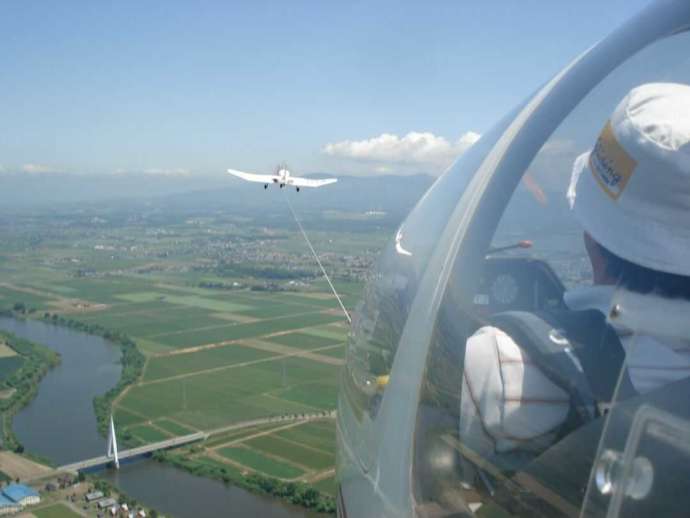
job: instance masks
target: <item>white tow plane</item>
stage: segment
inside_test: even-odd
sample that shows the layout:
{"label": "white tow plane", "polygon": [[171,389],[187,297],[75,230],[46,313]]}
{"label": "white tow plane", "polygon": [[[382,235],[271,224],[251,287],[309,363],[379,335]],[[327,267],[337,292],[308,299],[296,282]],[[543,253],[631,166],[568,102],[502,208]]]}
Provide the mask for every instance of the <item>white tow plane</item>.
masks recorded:
{"label": "white tow plane", "polygon": [[281,189],[286,186],[294,186],[299,193],[301,187],[309,187],[314,188],[323,186],[337,182],[336,178],[326,179],[310,179],[292,176],[289,170],[283,166],[277,167],[276,174],[269,175],[248,173],[232,169],[226,169],[229,174],[250,182],[263,183],[266,190],[269,184],[278,184]]}

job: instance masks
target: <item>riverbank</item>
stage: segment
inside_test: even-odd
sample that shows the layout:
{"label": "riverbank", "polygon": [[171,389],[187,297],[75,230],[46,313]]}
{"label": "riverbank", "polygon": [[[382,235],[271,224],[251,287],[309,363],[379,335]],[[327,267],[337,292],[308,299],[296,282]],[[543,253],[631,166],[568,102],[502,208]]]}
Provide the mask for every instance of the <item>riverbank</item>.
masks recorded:
{"label": "riverbank", "polygon": [[[12,420],[15,414],[29,403],[37,394],[39,383],[49,370],[60,363],[60,356],[48,348],[34,342],[20,338],[11,333],[0,331],[0,346],[10,350],[5,349],[0,363],[1,377],[0,386],[6,397],[0,399],[0,411],[2,415],[1,437],[3,449],[13,451],[17,453],[25,453],[25,449],[14,433],[12,425]],[[44,464],[46,459],[40,459]]]}
{"label": "riverbank", "polygon": [[208,458],[198,459],[175,453],[174,451],[161,451],[155,453],[153,457],[156,461],[167,463],[184,470],[194,475],[205,477],[221,481],[226,484],[232,484],[249,491],[282,499],[292,504],[321,513],[335,514],[336,510],[335,498],[322,493],[307,483],[285,481],[255,473],[243,473],[229,466]]}

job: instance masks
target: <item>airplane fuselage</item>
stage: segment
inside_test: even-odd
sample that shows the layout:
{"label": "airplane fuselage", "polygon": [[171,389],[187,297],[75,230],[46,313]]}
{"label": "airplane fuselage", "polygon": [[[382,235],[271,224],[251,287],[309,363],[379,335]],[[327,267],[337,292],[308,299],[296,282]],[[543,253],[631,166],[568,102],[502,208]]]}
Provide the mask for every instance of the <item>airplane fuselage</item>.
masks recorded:
{"label": "airplane fuselage", "polygon": [[280,168],[276,173],[277,178],[273,179],[274,183],[279,183],[281,188],[287,185],[291,185],[291,179],[289,170],[284,168]]}

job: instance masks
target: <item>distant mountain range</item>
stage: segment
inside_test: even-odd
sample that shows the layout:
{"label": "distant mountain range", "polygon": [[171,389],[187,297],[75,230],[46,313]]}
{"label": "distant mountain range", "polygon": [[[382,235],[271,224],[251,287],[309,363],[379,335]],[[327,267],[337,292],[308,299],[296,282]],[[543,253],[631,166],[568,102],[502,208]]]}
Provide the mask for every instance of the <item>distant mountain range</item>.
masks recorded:
{"label": "distant mountain range", "polygon": [[[274,185],[265,190],[262,185],[246,183],[229,177],[184,175],[174,176],[138,174],[103,175],[45,174],[24,174],[0,174],[0,210],[4,213],[50,207],[58,208],[71,205],[115,202],[122,204],[143,204],[173,211],[226,210],[248,211],[253,213],[269,211],[279,203],[284,207],[281,191]],[[433,177],[421,174],[412,176],[339,177],[339,183],[318,189],[303,189],[299,194],[292,189],[286,191],[295,207],[301,210],[330,210],[348,212],[382,211],[398,218],[408,212],[434,181]],[[324,174],[312,177],[330,177]]]}

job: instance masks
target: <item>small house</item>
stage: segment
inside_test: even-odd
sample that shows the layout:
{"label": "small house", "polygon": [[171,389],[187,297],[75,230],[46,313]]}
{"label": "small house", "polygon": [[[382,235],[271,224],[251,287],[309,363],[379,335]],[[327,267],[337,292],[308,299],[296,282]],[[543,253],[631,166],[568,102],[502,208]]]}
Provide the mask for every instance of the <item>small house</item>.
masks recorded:
{"label": "small house", "polygon": [[97,503],[98,508],[102,510],[105,509],[109,508],[118,502],[113,498],[105,498],[100,500]]}
{"label": "small house", "polygon": [[104,497],[104,493],[101,491],[96,490],[88,493],[84,496],[87,502],[92,502],[96,500],[98,500]]}

